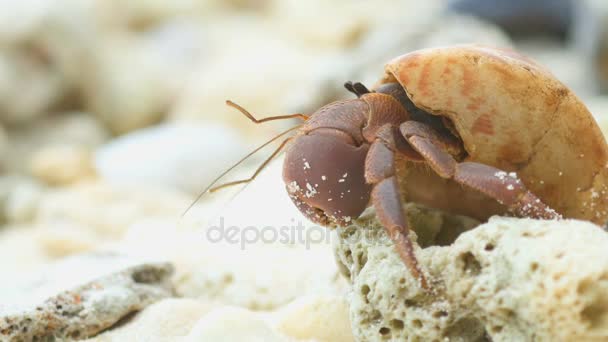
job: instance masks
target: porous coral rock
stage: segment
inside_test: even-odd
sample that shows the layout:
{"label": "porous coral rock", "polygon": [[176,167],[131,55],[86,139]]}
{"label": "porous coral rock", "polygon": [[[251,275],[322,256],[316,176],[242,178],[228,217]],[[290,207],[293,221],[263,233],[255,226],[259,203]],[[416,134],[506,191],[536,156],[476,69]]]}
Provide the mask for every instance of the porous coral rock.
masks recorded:
{"label": "porous coral rock", "polygon": [[[415,250],[419,261],[432,280],[434,293],[429,294],[422,291],[394,250],[383,229],[370,212],[350,227],[339,229],[340,241],[336,249],[339,262],[343,263],[345,272],[350,275],[352,286],[350,314],[356,339],[364,341],[406,340],[439,341],[447,338],[451,341],[481,341],[488,338],[494,341],[598,341],[608,339],[608,302],[604,299],[608,284],[608,236],[601,228],[586,222],[573,220],[549,221],[495,217],[488,222],[460,235],[452,244]],[[440,229],[439,237],[447,229],[454,229],[448,225]]]}
{"label": "porous coral rock", "polygon": [[[438,341],[448,338],[452,341],[476,341],[484,336],[483,326],[476,319],[457,313],[440,282],[442,274],[449,261],[441,253],[442,247],[430,247],[416,250],[417,257],[424,270],[429,273],[434,287],[435,295],[429,296],[420,287],[417,279],[413,278],[394,249],[381,224],[375,220],[374,211],[369,209],[350,227],[338,228],[339,242],[335,247],[338,263],[343,265],[342,269],[345,275],[351,277],[352,291],[349,298],[351,323],[353,327],[353,333],[357,341]],[[431,210],[408,204],[406,208],[410,225],[420,232],[426,246],[437,243],[448,244],[454,239],[453,232],[461,232],[474,226],[477,222],[464,218],[456,218]],[[416,240],[415,232],[410,235]]]}
{"label": "porous coral rock", "polygon": [[463,234],[448,251],[449,268],[444,276],[448,296],[458,303],[458,310],[464,313],[469,312],[479,318],[494,341],[523,340],[554,341],[604,341],[608,339],[608,302],[606,295],[608,288],[608,236],[605,231],[593,224],[577,220],[551,221],[541,221],[528,219],[494,218],[488,223],[470,232]]}

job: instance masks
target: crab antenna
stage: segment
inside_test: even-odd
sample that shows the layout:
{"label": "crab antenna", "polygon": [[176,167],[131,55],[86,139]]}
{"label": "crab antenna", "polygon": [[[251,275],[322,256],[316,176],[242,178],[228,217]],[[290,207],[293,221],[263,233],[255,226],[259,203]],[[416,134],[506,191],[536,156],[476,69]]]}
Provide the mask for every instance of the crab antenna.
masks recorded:
{"label": "crab antenna", "polygon": [[297,125],[279,134],[255,149],[242,158],[217,177],[201,192],[200,192],[196,198],[181,215],[183,217],[203,196],[206,193],[223,177],[225,176],[235,168],[254,154],[278,139],[283,136],[301,127],[301,125]]}
{"label": "crab antenna", "polygon": [[285,139],[273,153],[259,166],[251,177],[245,179],[228,182],[217,186],[207,190],[211,193],[215,192],[224,188],[240,184],[248,183],[254,180],[265,167],[276,157],[293,137],[290,137]]}
{"label": "crab antenna", "polygon": [[239,105],[227,99],[226,105],[236,109],[244,115],[253,122],[257,124],[264,122],[275,120],[289,119],[293,118],[297,118],[306,121],[308,118],[308,116],[304,114],[299,114],[301,113],[287,115],[273,116],[260,119],[256,119],[251,113]]}

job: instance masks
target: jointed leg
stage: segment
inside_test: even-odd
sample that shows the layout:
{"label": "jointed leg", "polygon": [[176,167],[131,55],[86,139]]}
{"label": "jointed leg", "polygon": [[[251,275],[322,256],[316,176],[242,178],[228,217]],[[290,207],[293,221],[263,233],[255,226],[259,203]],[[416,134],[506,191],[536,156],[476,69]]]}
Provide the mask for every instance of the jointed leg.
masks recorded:
{"label": "jointed leg", "polygon": [[454,147],[449,139],[445,138],[434,132],[432,128],[420,122],[409,121],[400,125],[400,130],[413,149],[417,151],[427,162],[430,167],[441,177],[454,180],[459,183],[479,191],[503,204],[518,216],[525,217],[548,219],[557,219],[562,217],[556,212],[547,206],[537,197],[529,191],[515,173],[508,173],[494,167],[474,162],[468,162],[458,163],[448,151]]}
{"label": "jointed leg", "polygon": [[390,237],[393,241],[400,256],[410,271],[413,276],[419,279],[421,286],[425,289],[429,289],[429,285],[418,264],[414,251],[413,245],[408,235],[409,231],[403,208],[398,185],[395,175],[394,160],[394,152],[391,148],[391,142],[380,139],[377,139],[371,146],[366,158],[365,171],[365,175],[367,183],[373,184],[371,199],[376,211],[379,220],[385,228]]}

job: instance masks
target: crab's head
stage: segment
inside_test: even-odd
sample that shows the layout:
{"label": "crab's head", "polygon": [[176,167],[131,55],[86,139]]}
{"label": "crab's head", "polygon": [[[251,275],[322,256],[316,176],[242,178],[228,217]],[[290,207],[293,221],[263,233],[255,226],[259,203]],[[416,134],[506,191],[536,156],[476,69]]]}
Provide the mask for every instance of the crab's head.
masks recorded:
{"label": "crab's head", "polygon": [[326,226],[338,225],[343,226],[359,216],[366,208],[370,198],[371,186],[366,184],[364,175],[365,159],[368,149],[367,145],[358,146],[340,131],[333,129],[319,129],[304,135],[298,136],[288,150],[284,161],[283,176],[289,196],[297,207],[307,218],[316,223]]}

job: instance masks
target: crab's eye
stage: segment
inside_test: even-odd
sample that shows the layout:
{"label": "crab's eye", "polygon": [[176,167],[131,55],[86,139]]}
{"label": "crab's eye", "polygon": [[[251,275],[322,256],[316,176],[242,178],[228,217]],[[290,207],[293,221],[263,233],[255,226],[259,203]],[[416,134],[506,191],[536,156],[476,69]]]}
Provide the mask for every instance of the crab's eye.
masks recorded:
{"label": "crab's eye", "polygon": [[332,221],[339,224],[343,224],[359,216],[366,207],[369,201],[371,186],[366,183],[364,177],[364,164],[368,148],[364,145],[356,146],[330,135],[318,134],[298,137],[287,153],[285,160],[283,176],[289,195],[302,213],[314,222],[325,225]]}

